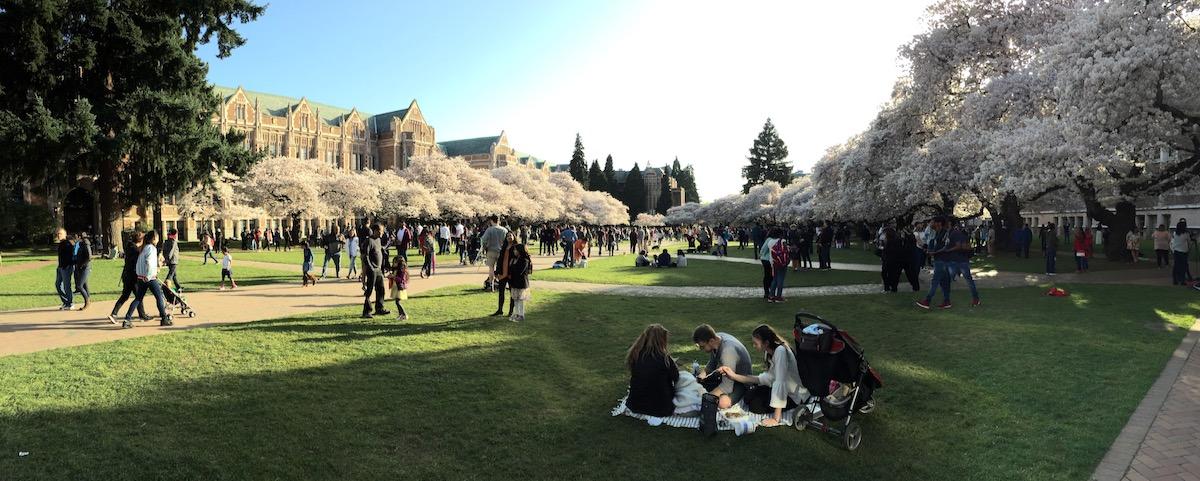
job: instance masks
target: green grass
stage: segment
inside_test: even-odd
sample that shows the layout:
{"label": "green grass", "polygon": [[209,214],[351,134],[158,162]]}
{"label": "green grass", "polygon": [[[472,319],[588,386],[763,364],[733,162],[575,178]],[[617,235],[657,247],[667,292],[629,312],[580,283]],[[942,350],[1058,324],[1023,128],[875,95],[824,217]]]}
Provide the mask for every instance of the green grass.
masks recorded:
{"label": "green grass", "polygon": [[0,358],[0,453],[0,471],[5,479],[695,479],[719,469],[746,470],[769,460],[770,472],[827,480],[1081,480],[1091,473],[1183,335],[1142,328],[1148,321],[1189,325],[1200,310],[1196,297],[1180,290],[1122,286],[1065,285],[1075,294],[1067,298],[1047,298],[1040,287],[984,290],[981,308],[926,312],[913,306],[911,296],[850,296],[807,299],[804,306],[857,336],[885,383],[876,412],[860,417],[865,438],[858,452],[843,451],[833,436],[776,427],[738,438],[728,431],[706,439],[693,430],[658,427],[608,414],[626,388],[625,350],[645,324],[658,321],[670,329],[673,353],[687,364],[701,355],[689,339],[694,326],[705,321],[748,342],[750,330],[762,322],[788,333],[794,312],[784,305],[763,305],[755,300],[645,299],[535,291],[523,325],[487,317],[495,297],[464,288],[443,289],[408,300],[412,321],[358,320],[355,307],[262,322],[196,330]]}
{"label": "green grass", "polygon": [[[545,269],[534,272],[532,279],[537,280],[565,282],[583,282],[609,284],[673,286],[706,286],[761,287],[763,272],[761,265],[720,261],[701,254],[688,256],[688,266],[684,268],[640,268],[632,266],[635,256],[595,257],[589,260],[588,268],[564,269]],[[813,270],[794,272],[789,270],[785,282],[785,287],[803,287],[825,285],[864,284],[881,282],[879,272],[834,270],[830,271]]]}
{"label": "green grass", "polygon": [[[56,265],[48,265],[29,270],[0,276],[0,311],[57,306],[60,302],[54,287]],[[109,260],[97,259],[92,262],[92,273],[89,280],[93,300],[99,301],[116,299],[121,292],[120,277],[124,259]],[[183,260],[176,275],[185,289],[194,290],[215,289],[220,285],[220,264],[199,265],[192,260]],[[233,268],[234,279],[241,286],[249,286],[280,282],[291,282],[299,279],[299,274],[278,270],[238,265],[235,257]],[[82,297],[75,295],[76,305],[82,305]],[[166,276],[166,268],[160,268],[160,276]]]}
{"label": "green grass", "polygon": [[42,261],[57,261],[57,252],[55,248],[47,246],[48,247],[41,247],[6,250],[0,251],[1,266],[15,265],[29,262]]}

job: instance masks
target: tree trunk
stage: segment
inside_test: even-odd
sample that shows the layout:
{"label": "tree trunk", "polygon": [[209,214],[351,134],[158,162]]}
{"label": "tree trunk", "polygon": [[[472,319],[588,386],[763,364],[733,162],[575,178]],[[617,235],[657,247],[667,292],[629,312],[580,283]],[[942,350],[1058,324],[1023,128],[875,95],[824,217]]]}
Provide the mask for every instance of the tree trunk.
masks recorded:
{"label": "tree trunk", "polygon": [[94,183],[94,189],[97,195],[101,218],[101,222],[98,229],[105,240],[120,249],[124,249],[124,239],[121,238],[122,230],[119,222],[122,210],[118,191],[116,175],[118,167],[116,162],[106,162],[104,167],[99,170],[99,174]]}
{"label": "tree trunk", "polygon": [[[1128,261],[1132,259],[1125,243],[1125,234],[1134,228],[1136,216],[1136,207],[1131,201],[1123,200],[1116,202],[1115,212],[1109,210],[1099,202],[1095,189],[1085,185],[1079,189],[1085,203],[1088,215],[1094,220],[1109,228],[1110,235],[1104,239],[1104,246],[1106,257],[1111,261]],[[1095,235],[1103,235],[1099,233]]]}
{"label": "tree trunk", "polygon": [[1021,203],[1015,194],[1007,193],[1001,201],[1000,211],[993,221],[994,233],[990,236],[989,241],[995,245],[995,251],[1008,251],[1014,249],[1013,238],[1013,232],[1024,223],[1020,212],[1021,208]]}

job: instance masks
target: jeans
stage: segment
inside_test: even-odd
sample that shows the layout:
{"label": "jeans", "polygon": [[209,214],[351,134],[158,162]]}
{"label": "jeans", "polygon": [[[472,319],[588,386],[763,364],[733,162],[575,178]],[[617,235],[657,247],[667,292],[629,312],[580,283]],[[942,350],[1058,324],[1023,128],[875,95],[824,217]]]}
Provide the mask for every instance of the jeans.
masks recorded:
{"label": "jeans", "polygon": [[1056,246],[1050,245],[1045,249],[1046,271],[1048,273],[1056,273]]}
{"label": "jeans", "polygon": [[949,279],[953,279],[960,273],[968,284],[973,300],[979,298],[979,296],[976,285],[971,276],[970,269],[970,265],[969,261],[952,261],[947,263],[947,271],[945,291],[946,298],[948,301],[949,291]]}
{"label": "jeans", "polygon": [[773,266],[773,277],[770,286],[770,293],[772,297],[778,298],[782,298],[782,295],[787,269],[786,265]]}
{"label": "jeans", "polygon": [[930,288],[924,300],[931,301],[937,290],[941,287],[943,295],[943,300],[949,302],[950,297],[949,293],[951,276],[950,278],[948,271],[948,262],[934,259],[933,278],[930,283]]}
{"label": "jeans", "polygon": [[335,276],[340,278],[340,268],[341,252],[339,252],[332,254],[327,253],[325,254],[321,277],[325,277],[326,273],[326,268],[331,258],[334,262],[335,268]]}
{"label": "jeans", "polygon": [[61,301],[63,307],[73,305],[73,290],[71,285],[75,268],[74,264],[66,267],[58,267],[56,273],[56,279],[55,283],[56,289]]}
{"label": "jeans", "polygon": [[147,290],[151,291],[156,299],[158,309],[161,319],[167,319],[166,308],[161,286],[156,278],[144,281],[139,281],[137,285],[135,297],[133,302],[127,310],[125,318],[127,321],[131,319],[132,313],[142,305],[144,296]]}
{"label": "jeans", "polygon": [[760,259],[764,272],[763,282],[764,298],[768,298],[773,297],[771,293],[773,284],[774,274],[770,261]]}
{"label": "jeans", "polygon": [[1188,253],[1186,252],[1173,251],[1173,253],[1175,264],[1172,270],[1172,274],[1173,284],[1184,285],[1190,280],[1190,275],[1188,263]]}
{"label": "jeans", "polygon": [[1081,256],[1077,254],[1075,258],[1077,270],[1081,271],[1085,271],[1089,270],[1089,265],[1087,256]]}
{"label": "jeans", "polygon": [[[111,312],[111,315],[115,316],[118,314],[121,307],[131,296],[136,294],[136,289],[138,282],[135,276],[122,276],[122,291]],[[148,317],[145,313],[144,306],[138,303],[137,309],[139,316],[144,319]]]}
{"label": "jeans", "polygon": [[172,282],[174,283],[176,290],[180,290],[181,288],[176,276],[177,270],[177,264],[167,264],[168,272],[166,276],[163,280],[163,285],[169,287]]}
{"label": "jeans", "polygon": [[204,255],[203,260],[203,264],[207,264],[208,258],[212,258],[215,263],[220,261],[216,258],[212,249],[206,249]]}
{"label": "jeans", "polygon": [[830,269],[831,267],[830,248],[832,247],[828,244],[822,244],[818,246],[819,268],[824,269]]}
{"label": "jeans", "polygon": [[1157,265],[1160,267],[1164,265],[1170,265],[1170,258],[1169,251],[1165,249],[1155,249],[1156,255]]}
{"label": "jeans", "polygon": [[424,261],[420,272],[428,277],[432,277],[435,263],[435,256],[433,251],[430,250],[425,253]]}
{"label": "jeans", "polygon": [[357,273],[357,261],[358,255],[350,255],[350,259],[348,273],[348,277],[354,277]]}
{"label": "jeans", "polygon": [[90,287],[88,283],[92,269],[91,269],[90,265],[81,269],[76,269],[74,273],[75,282],[75,286],[80,292],[86,303],[90,300]]}

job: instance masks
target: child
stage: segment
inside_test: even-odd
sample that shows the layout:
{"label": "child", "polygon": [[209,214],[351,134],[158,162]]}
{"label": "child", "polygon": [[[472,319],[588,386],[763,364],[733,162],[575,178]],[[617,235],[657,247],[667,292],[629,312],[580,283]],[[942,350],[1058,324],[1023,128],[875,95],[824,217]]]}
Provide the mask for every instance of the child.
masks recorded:
{"label": "child", "polygon": [[311,272],[313,268],[313,264],[315,260],[314,255],[309,245],[308,241],[304,241],[300,244],[303,250],[302,279],[302,287],[308,286],[310,282],[315,286],[317,280]]}
{"label": "child", "polygon": [[530,298],[529,287],[529,276],[532,270],[532,262],[529,252],[524,244],[517,244],[514,248],[516,254],[510,258],[508,267],[509,285],[511,289],[511,298],[514,302],[513,315],[509,318],[514,322],[520,322],[525,320],[524,313],[524,302]]}
{"label": "child", "polygon": [[408,296],[407,291],[407,286],[409,279],[407,264],[403,257],[397,256],[393,261],[393,266],[389,278],[389,284],[391,292],[391,296],[395,303],[398,313],[397,320],[403,321],[408,319],[406,312],[401,303],[402,300],[407,300]]}
{"label": "child", "polygon": [[231,263],[232,265],[232,258],[228,251],[228,247],[222,247],[223,258],[222,263],[222,273],[220,290],[225,290],[225,279],[228,278],[231,284],[231,289],[236,288],[236,283],[232,276]]}

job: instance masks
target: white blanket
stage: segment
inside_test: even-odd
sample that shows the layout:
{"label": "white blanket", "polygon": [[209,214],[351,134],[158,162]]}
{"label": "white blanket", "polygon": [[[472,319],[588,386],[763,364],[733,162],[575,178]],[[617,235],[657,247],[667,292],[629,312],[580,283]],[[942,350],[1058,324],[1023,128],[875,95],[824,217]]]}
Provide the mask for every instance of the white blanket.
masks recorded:
{"label": "white blanket", "polygon": [[[624,415],[645,421],[652,426],[665,425],[678,428],[699,429],[700,419],[697,415],[700,409],[700,403],[689,406],[677,406],[675,414],[668,417],[661,417],[649,416],[632,412],[626,406],[627,395],[618,400],[618,404],[612,411],[613,416]],[[733,431],[738,435],[753,433],[764,420],[774,417],[770,415],[763,415],[751,413],[745,409],[744,403],[740,403],[727,409],[718,411],[717,418],[718,430]],[[791,426],[797,407],[783,412],[778,426]],[[684,378],[681,372],[681,380]]]}

